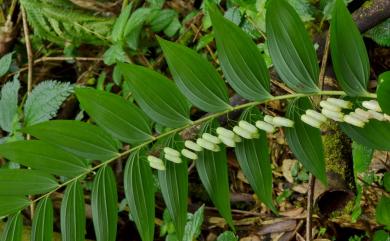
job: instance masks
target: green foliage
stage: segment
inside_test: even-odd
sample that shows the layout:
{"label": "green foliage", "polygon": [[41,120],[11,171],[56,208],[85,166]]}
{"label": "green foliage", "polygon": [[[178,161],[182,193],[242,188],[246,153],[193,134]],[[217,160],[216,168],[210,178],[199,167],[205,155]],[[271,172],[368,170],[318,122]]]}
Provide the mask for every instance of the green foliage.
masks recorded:
{"label": "green foliage", "polygon": [[53,221],[54,217],[53,210],[53,206],[52,202],[50,198],[46,197],[39,202],[36,208],[36,211],[33,220],[32,226],[31,241],[52,241],[53,233]]}
{"label": "green foliage", "polygon": [[4,216],[9,215],[13,213],[15,213],[23,209],[31,204],[31,201],[25,197],[23,196],[13,196],[8,195],[4,196],[1,196],[0,201],[0,216]]}
{"label": "green foliage", "polygon": [[22,239],[22,230],[23,220],[22,216],[20,212],[10,216],[9,217],[6,225],[1,236],[1,241],[21,241]]}
{"label": "green foliage", "polygon": [[6,54],[0,58],[0,77],[4,76],[8,71],[11,65],[12,61],[13,52]]}
{"label": "green foliage", "polygon": [[390,97],[390,71],[389,71],[382,73],[378,78],[378,83],[377,94],[378,102],[381,108],[386,114],[390,115],[390,105],[389,101]]}
{"label": "green foliage", "polygon": [[225,232],[219,235],[217,239],[217,241],[238,241],[238,238],[233,232],[229,231],[225,231]]}
{"label": "green foliage", "polygon": [[19,80],[15,77],[12,82],[8,82],[3,86],[1,90],[0,103],[0,128],[5,131],[8,132],[12,132],[14,123],[17,118],[18,108],[18,93],[20,86]]}
{"label": "green foliage", "polygon": [[385,196],[382,196],[376,208],[376,219],[379,224],[383,224],[388,229],[390,229],[390,198]]}
{"label": "green foliage", "polygon": [[185,229],[183,240],[184,241],[192,241],[197,239],[201,232],[201,227],[204,220],[204,205],[203,205],[193,214],[188,214],[189,218],[186,224]]}
{"label": "green foliage", "polygon": [[390,18],[387,19],[378,25],[372,28],[365,33],[365,36],[367,36],[374,40],[377,43],[382,46],[386,47],[390,47],[390,36],[389,31],[390,33]]}

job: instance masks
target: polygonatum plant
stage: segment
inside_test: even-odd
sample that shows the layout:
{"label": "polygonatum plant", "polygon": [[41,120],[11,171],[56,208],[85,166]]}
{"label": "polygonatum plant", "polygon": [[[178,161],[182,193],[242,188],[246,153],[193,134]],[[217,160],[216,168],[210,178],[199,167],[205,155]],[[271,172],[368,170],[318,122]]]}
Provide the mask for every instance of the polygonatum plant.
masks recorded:
{"label": "polygonatum plant", "polygon": [[[55,120],[22,127],[21,131],[34,137],[34,140],[18,141],[0,145],[0,155],[4,158],[22,165],[23,169],[0,169],[0,216],[9,216],[2,240],[19,241],[22,223],[21,211],[33,203],[37,204],[32,227],[32,241],[51,241],[53,230],[53,206],[51,197],[54,192],[64,190],[60,216],[63,241],[83,241],[86,223],[83,183],[86,178],[93,179],[91,198],[92,213],[97,241],[114,241],[116,237],[116,225],[118,218],[118,198],[116,180],[110,164],[119,159],[127,158],[124,174],[124,191],[131,216],[143,241],[153,241],[155,233],[155,180],[152,172],[157,172],[158,181],[165,204],[174,224],[177,240],[183,239],[187,217],[188,195],[188,165],[193,160],[201,181],[211,200],[233,231],[234,224],[231,212],[226,148],[233,148],[242,171],[259,199],[277,215],[278,211],[272,198],[272,174],[266,134],[274,132],[276,128],[282,128],[291,150],[304,167],[326,186],[327,182],[320,129],[331,122],[336,121],[345,133],[358,143],[379,150],[390,151],[389,92],[390,81],[388,73],[381,76],[377,94],[368,92],[369,62],[363,40],[342,0],[337,0],[331,22],[331,54],[337,79],[342,90],[320,90],[319,85],[319,68],[313,44],[298,15],[285,0],[270,0],[266,17],[267,38],[270,54],[277,72],[286,85],[295,92],[273,97],[270,92],[270,77],[263,59],[255,44],[240,28],[223,17],[217,8],[212,5],[209,9],[221,67],[225,78],[235,92],[250,102],[233,106],[229,102],[228,89],[223,79],[211,63],[189,48],[163,39],[158,38],[174,81],[150,69],[132,64],[118,63],[117,67],[132,91],[135,102],[130,102],[117,95],[89,88],[77,87],[75,93],[82,109],[89,115],[93,123],[74,120]],[[265,115],[257,107],[278,100],[287,100],[288,104],[286,117]],[[238,110],[242,111],[240,119],[223,127],[217,118]],[[200,126],[197,139],[185,140],[181,137],[180,132],[195,126]],[[199,119],[191,120],[190,111],[192,106],[209,113]],[[330,97],[318,104],[312,100],[314,96]],[[156,128],[156,124],[167,128]]]}

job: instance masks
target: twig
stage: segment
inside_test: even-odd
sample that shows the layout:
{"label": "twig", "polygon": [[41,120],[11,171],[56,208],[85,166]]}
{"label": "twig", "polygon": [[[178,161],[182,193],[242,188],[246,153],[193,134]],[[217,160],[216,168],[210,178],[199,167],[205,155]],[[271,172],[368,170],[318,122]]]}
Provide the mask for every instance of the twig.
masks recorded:
{"label": "twig", "polygon": [[324,84],[325,78],[325,74],[327,63],[329,51],[330,41],[330,32],[328,31],[326,35],[326,39],[323,56],[322,58],[321,65],[320,73],[319,78],[319,87],[322,91]]}
{"label": "twig", "polygon": [[312,239],[312,208],[313,204],[314,188],[315,177],[311,174],[310,173],[309,182],[309,188],[307,198],[307,207],[306,226],[306,241],[311,241]]}

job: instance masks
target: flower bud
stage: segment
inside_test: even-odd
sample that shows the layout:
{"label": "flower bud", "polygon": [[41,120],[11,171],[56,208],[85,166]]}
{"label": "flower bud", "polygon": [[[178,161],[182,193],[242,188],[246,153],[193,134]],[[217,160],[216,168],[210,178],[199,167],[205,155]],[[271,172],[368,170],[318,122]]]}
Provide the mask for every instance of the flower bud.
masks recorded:
{"label": "flower bud", "polygon": [[241,142],[243,140],[240,138],[241,137],[235,134],[233,138],[233,140],[237,143]]}
{"label": "flower bud", "polygon": [[353,117],[354,116],[349,115],[345,115],[343,119],[345,122],[358,127],[364,127],[364,124],[366,124],[362,121],[358,119]]}
{"label": "flower bud", "polygon": [[344,117],[343,113],[339,112],[332,111],[328,109],[322,109],[321,113],[328,118],[329,118],[335,121],[342,122],[343,122],[343,115]]}
{"label": "flower bud", "polygon": [[322,101],[321,100],[320,105],[322,108],[330,110],[336,112],[340,112],[341,110],[342,109],[338,106],[334,104],[327,101]]}
{"label": "flower bud", "polygon": [[207,140],[202,138],[198,138],[196,141],[197,144],[203,148],[211,151],[218,151],[219,147],[215,144]]}
{"label": "flower bud", "polygon": [[242,128],[246,130],[252,134],[255,133],[259,132],[258,131],[256,127],[248,122],[243,120],[239,121],[238,125]]}
{"label": "flower bud", "polygon": [[385,119],[385,118],[383,114],[377,112],[372,110],[368,110],[368,112],[372,118],[376,119],[380,121],[386,120]]}
{"label": "flower bud", "polygon": [[378,112],[382,112],[381,108],[379,104],[376,100],[372,100],[368,101],[363,101],[362,103],[363,107],[368,108],[366,109],[372,110]]}
{"label": "flower bud", "polygon": [[301,120],[305,123],[311,126],[316,128],[320,128],[321,124],[321,123],[318,119],[314,118],[311,116],[305,114],[301,116]]}
{"label": "flower bud", "polygon": [[232,131],[222,127],[218,127],[216,130],[216,133],[221,136],[224,136],[229,138],[233,138],[235,134]]}
{"label": "flower bud", "polygon": [[203,150],[201,146],[200,146],[194,142],[189,140],[186,140],[184,144],[186,148],[187,148],[194,151],[199,152]]}
{"label": "flower bud", "polygon": [[386,114],[384,114],[384,118],[388,121],[390,121],[390,116]]}
{"label": "flower bud", "polygon": [[372,118],[371,117],[370,113],[360,108],[356,108],[355,111],[355,113],[363,118],[368,119]]}
{"label": "flower bud", "polygon": [[264,121],[270,124],[273,124],[273,118],[275,118],[269,115],[265,115],[264,117]]}
{"label": "flower bud", "polygon": [[180,157],[171,155],[169,154],[165,154],[164,157],[165,159],[175,163],[181,163],[182,161]]}
{"label": "flower bud", "polygon": [[260,120],[255,123],[256,127],[268,133],[272,133],[276,131],[275,130],[274,126],[264,121],[263,121]]}
{"label": "flower bud", "polygon": [[202,138],[206,140],[215,144],[220,144],[221,142],[218,137],[215,136],[208,133],[203,133],[202,136]]}
{"label": "flower bud", "polygon": [[307,110],[306,111],[306,115],[307,115],[313,118],[318,120],[320,122],[325,122],[327,120],[325,116],[322,114],[314,110],[310,109],[309,109]]}
{"label": "flower bud", "polygon": [[163,150],[165,154],[168,154],[173,156],[180,157],[180,153],[176,150],[172,148],[168,147],[165,147]]}
{"label": "flower bud", "polygon": [[291,120],[287,118],[281,117],[274,117],[273,119],[273,123],[278,126],[291,127],[295,126],[294,125],[294,122]]}
{"label": "flower bud", "polygon": [[233,132],[242,137],[246,139],[251,139],[253,138],[250,132],[249,132],[245,129],[241,127],[237,126],[234,126],[233,131]]}
{"label": "flower bud", "polygon": [[360,115],[355,112],[350,112],[349,115],[366,123],[369,122],[369,118],[367,118],[364,116]]}
{"label": "flower bud", "polygon": [[187,149],[182,149],[181,152],[181,154],[185,157],[189,159],[194,160],[198,159],[198,158],[197,154]]}
{"label": "flower bud", "polygon": [[219,137],[223,144],[224,144],[229,147],[235,147],[236,145],[235,141],[234,140],[234,139],[224,136],[220,135],[222,136],[219,136]]}
{"label": "flower bud", "polygon": [[147,158],[148,161],[150,166],[155,169],[163,171],[164,170],[166,170],[164,163],[161,159],[151,155],[150,154]]}
{"label": "flower bud", "polygon": [[327,100],[326,101],[330,103],[345,109],[351,109],[353,105],[352,102],[343,100],[341,99],[331,98],[327,98]]}

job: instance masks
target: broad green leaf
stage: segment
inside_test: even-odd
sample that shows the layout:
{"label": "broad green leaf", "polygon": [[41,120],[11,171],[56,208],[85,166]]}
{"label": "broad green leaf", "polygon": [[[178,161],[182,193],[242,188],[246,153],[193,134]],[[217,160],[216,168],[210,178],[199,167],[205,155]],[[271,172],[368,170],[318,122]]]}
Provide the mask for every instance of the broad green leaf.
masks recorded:
{"label": "broad green leaf", "polygon": [[19,80],[16,78],[13,79],[15,80],[7,82],[1,89],[0,108],[0,128],[5,131],[8,132],[12,132],[14,120],[17,119],[18,109],[18,93],[20,86]]}
{"label": "broad green leaf", "polygon": [[31,237],[31,241],[52,241],[53,231],[53,221],[54,217],[53,212],[53,207],[51,199],[48,196],[40,201],[39,202],[36,209],[33,220],[32,226]]}
{"label": "broad green leaf", "polygon": [[7,73],[10,67],[12,62],[12,58],[13,52],[6,54],[1,57],[0,60],[0,77],[1,77]]}
{"label": "broad green leaf", "polygon": [[0,216],[5,216],[19,211],[23,209],[31,204],[31,201],[26,198],[27,197],[19,196],[13,196],[8,195],[4,196],[0,196]]}
{"label": "broad green leaf", "polygon": [[204,220],[204,205],[202,205],[194,214],[190,216],[190,221],[189,219],[185,227],[185,233],[184,231],[183,241],[192,241],[197,240],[198,236],[200,235],[201,231],[202,224]]}
{"label": "broad green leaf", "polygon": [[[182,240],[184,233],[187,217],[188,193],[188,178],[187,161],[185,157],[181,157],[182,163],[178,164],[164,159],[166,170],[164,171],[158,171],[158,177],[163,198],[175,226],[175,229],[178,240]],[[170,147],[177,150],[180,150],[184,148],[183,141],[177,136],[172,136],[163,141],[164,147]]]}
{"label": "broad green leaf", "polygon": [[9,217],[1,236],[1,241],[22,241],[23,222],[23,218],[21,213],[19,211],[18,213],[13,215]]}
{"label": "broad green leaf", "polygon": [[238,237],[232,232],[230,231],[226,231],[224,232],[218,236],[217,241],[238,241]]}
{"label": "broad green leaf", "polygon": [[150,167],[146,159],[137,151],[130,155],[127,162],[124,174],[124,188],[132,219],[135,221],[138,231],[141,237],[142,241],[154,241],[154,235],[155,203],[155,193],[154,178]]}
{"label": "broad green leaf", "polygon": [[30,141],[18,141],[0,145],[0,155],[12,161],[34,169],[36,169],[60,176],[73,177],[85,172],[86,172],[88,167],[86,162],[78,157],[62,149],[39,140],[34,140]]}
{"label": "broad green leaf", "polygon": [[296,157],[303,165],[303,166],[325,185],[327,184],[327,178],[325,168],[324,152],[323,147],[320,130],[310,126],[301,121],[300,116],[308,109],[313,109],[313,106],[307,97],[296,99],[289,104],[287,114],[287,118],[288,118],[294,121],[294,128],[285,128],[285,136],[290,148]]}
{"label": "broad green leaf", "polygon": [[96,126],[79,121],[67,120],[53,120],[24,128],[23,131],[37,138],[55,145],[78,156],[88,159],[106,160],[118,155],[117,150],[117,145],[110,135],[100,128]]}
{"label": "broad green leaf", "polygon": [[231,86],[238,94],[247,99],[260,101],[270,98],[270,78],[267,67],[259,49],[247,34],[239,27],[221,15],[218,9],[213,8],[209,11],[211,18],[215,37],[217,45],[218,55],[221,66],[226,78]]}
{"label": "broad green leaf", "polygon": [[94,179],[91,196],[91,203],[93,222],[97,241],[115,241],[116,239],[117,224],[118,214],[118,210],[117,206],[118,202],[116,179],[113,171],[110,166],[105,166],[100,168],[95,178]]}
{"label": "broad green leaf", "polygon": [[130,86],[131,89],[137,102],[149,117],[155,121],[165,126],[172,127],[180,127],[190,123],[189,114],[189,107],[185,98],[176,87],[173,82],[168,79],[164,76],[152,70],[139,66],[127,64],[118,64],[118,65],[125,79]]}
{"label": "broad green leaf", "polygon": [[363,145],[361,145],[355,142],[353,142],[352,147],[353,163],[353,167],[356,178],[356,174],[361,173],[367,171],[372,159],[373,153],[373,149]]}
{"label": "broad green leaf", "polygon": [[170,70],[178,88],[189,100],[192,104],[201,109],[208,112],[218,112],[230,109],[226,85],[212,65],[200,55],[193,50],[181,45],[158,38],[159,42],[162,48]]}
{"label": "broad green leaf", "polygon": [[135,105],[119,96],[114,94],[89,88],[78,88],[76,91],[76,95],[81,104],[82,108],[87,112],[96,123],[116,138],[127,143],[138,143],[152,139],[149,121],[143,112],[138,109]]}
{"label": "broad green leaf", "polygon": [[351,96],[360,96],[365,95],[369,78],[370,67],[367,52],[361,35],[359,31],[343,1],[344,0],[336,0],[332,16],[330,31],[330,46],[334,72],[335,72],[338,82],[344,91]]}
{"label": "broad green leaf", "polygon": [[339,123],[342,130],[344,132],[353,140],[360,144],[374,149],[386,151],[390,151],[390,122],[379,121],[372,119],[362,128],[358,127],[344,123]]}
{"label": "broad green leaf", "polygon": [[386,225],[384,226],[388,229],[390,229],[390,198],[385,196],[382,196],[376,208],[376,219],[379,224]]}
{"label": "broad green leaf", "polygon": [[390,240],[390,233],[383,230],[379,230],[375,232],[373,239],[373,241],[381,241],[386,240],[384,241]]}
{"label": "broad green leaf", "polygon": [[390,115],[390,71],[387,71],[378,76],[380,77],[378,79],[377,95],[378,101],[381,108],[383,112],[389,115]]}
{"label": "broad green leaf", "polygon": [[49,174],[40,171],[25,169],[0,169],[0,196],[10,195],[14,196],[19,195],[29,195],[42,194],[50,191],[58,187],[58,184],[54,177]]}
{"label": "broad green leaf", "polygon": [[62,241],[84,241],[84,237],[86,222],[85,213],[84,194],[81,185],[78,180],[68,185],[65,192],[61,206],[61,229]]}
{"label": "broad green leaf", "polygon": [[[198,153],[198,159],[196,162],[196,168],[202,183],[211,199],[221,215],[226,221],[231,228],[234,229],[232,217],[231,212],[230,201],[230,197],[228,175],[227,157],[225,148],[222,144],[220,147],[222,149],[218,152],[214,152],[207,150]],[[200,133],[210,133],[218,127],[216,120],[211,122],[207,123],[201,129]]]}
{"label": "broad green leaf", "polygon": [[390,192],[390,172],[386,172],[383,177],[383,185],[386,191],[389,192]]}
{"label": "broad green leaf", "polygon": [[[267,136],[265,132],[261,131],[260,134],[260,138],[250,139],[252,140],[244,139],[235,147],[235,153],[240,166],[249,183],[259,199],[267,205],[273,212],[277,212],[272,200],[272,172],[268,146]],[[262,117],[261,113],[255,108],[251,108],[242,114],[241,119],[245,120],[253,124]]]}
{"label": "broad green leaf", "polygon": [[269,0],[266,16],[267,41],[269,48],[270,55],[277,72],[281,78],[289,87],[298,92],[306,93],[310,93],[319,91],[317,84],[319,76],[319,69],[313,43],[305,29],[304,25],[300,18],[291,5],[284,0]]}

